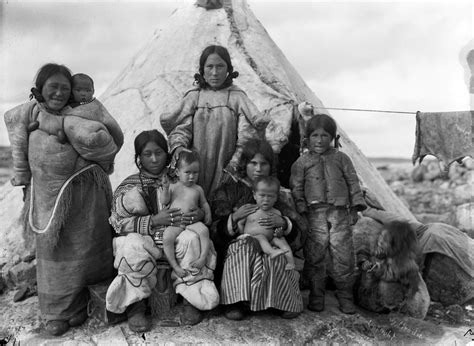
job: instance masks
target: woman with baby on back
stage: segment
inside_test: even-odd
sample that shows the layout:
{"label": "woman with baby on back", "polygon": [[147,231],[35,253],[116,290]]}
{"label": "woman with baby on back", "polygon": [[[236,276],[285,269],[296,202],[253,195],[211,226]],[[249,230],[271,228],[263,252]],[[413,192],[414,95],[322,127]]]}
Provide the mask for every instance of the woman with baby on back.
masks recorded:
{"label": "woman with baby on back", "polygon": [[[14,169],[13,186],[25,186],[29,228],[35,231],[36,249],[38,298],[42,317],[46,320],[45,331],[54,336],[63,334],[73,327],[83,324],[87,318],[88,286],[98,283],[113,276],[112,231],[108,221],[112,191],[107,173],[113,162],[115,155],[123,142],[123,135],[119,126],[110,114],[105,114],[97,121],[74,115],[69,106],[75,81],[69,69],[63,65],[50,63],[41,67],[37,75],[32,93],[35,99],[14,108],[4,115],[12,147]],[[97,133],[103,142],[111,145],[104,147],[95,141]],[[81,125],[77,132],[67,125],[72,123]],[[82,106],[76,109],[78,114],[88,112]],[[88,133],[84,128],[97,130]]]}

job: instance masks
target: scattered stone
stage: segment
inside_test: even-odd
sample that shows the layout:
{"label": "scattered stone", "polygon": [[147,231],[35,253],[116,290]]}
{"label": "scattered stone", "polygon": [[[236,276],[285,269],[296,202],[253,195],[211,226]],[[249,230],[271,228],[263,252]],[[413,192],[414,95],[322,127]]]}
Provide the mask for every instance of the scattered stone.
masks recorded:
{"label": "scattered stone", "polygon": [[13,301],[16,302],[20,301],[25,300],[28,292],[28,287],[26,286],[21,286],[16,292],[13,298]]}
{"label": "scattered stone", "polygon": [[464,184],[458,186],[454,188],[454,199],[458,205],[460,204],[467,203],[471,201],[473,196],[473,190],[472,186],[464,185]]}
{"label": "scattered stone", "polygon": [[36,255],[33,253],[32,253],[25,255],[22,259],[22,261],[28,263],[32,261],[36,258]]}
{"label": "scattered stone", "polygon": [[123,335],[122,329],[118,326],[114,326],[116,327],[110,328],[105,332],[98,335],[93,336],[92,338],[93,342],[97,345],[110,345],[119,346],[121,345],[128,346],[128,344],[124,334]]}
{"label": "scattered stone", "polygon": [[32,260],[34,261],[28,263],[24,262],[20,262],[8,270],[8,280],[13,286],[17,286],[21,284],[25,284],[27,286],[34,286],[36,283],[36,260]]}
{"label": "scattered stone", "polygon": [[21,257],[17,254],[15,254],[12,259],[10,263],[14,263],[12,264],[15,265],[21,262]]}
{"label": "scattered stone", "polygon": [[439,167],[439,163],[436,159],[436,161],[432,161],[428,162],[427,166],[427,170],[425,174],[424,175],[424,180],[431,181],[438,179],[444,179],[446,178],[443,173],[440,169]]}
{"label": "scattered stone", "polygon": [[474,159],[470,157],[467,157],[463,159],[463,166],[467,168],[466,169],[470,170],[474,170]]}
{"label": "scattered stone", "polygon": [[467,171],[463,176],[463,181],[464,179],[465,183],[467,186],[472,188],[473,185],[474,187],[474,170],[470,171]]}
{"label": "scattered stone", "polygon": [[460,267],[456,263],[453,259],[444,255],[437,253],[428,254],[432,258],[424,262],[428,264],[427,265],[424,278],[426,284],[432,301],[436,301],[446,306],[454,304],[463,304],[474,298],[474,280]]}
{"label": "scattered stone", "polygon": [[472,203],[467,203],[460,205],[455,208],[454,218],[453,223],[456,227],[465,232],[472,238],[474,238],[474,202],[470,202]]}
{"label": "scattered stone", "polygon": [[456,304],[452,305],[450,305],[446,310],[446,317],[450,320],[455,323],[461,323],[464,321],[465,315],[464,310],[460,305]]}
{"label": "scattered stone", "polygon": [[3,275],[0,275],[0,294],[4,294],[2,293],[6,290],[7,286],[4,278]]}
{"label": "scattered stone", "polygon": [[427,170],[425,165],[419,165],[414,168],[411,173],[411,178],[413,182],[418,183],[423,181],[424,180],[424,176]]}
{"label": "scattered stone", "polygon": [[445,190],[449,189],[451,184],[450,181],[446,181],[442,183],[439,187],[441,189]]}
{"label": "scattered stone", "polygon": [[395,192],[395,194],[399,195],[403,195],[405,190],[405,184],[401,181],[395,181],[390,184],[390,188]]}

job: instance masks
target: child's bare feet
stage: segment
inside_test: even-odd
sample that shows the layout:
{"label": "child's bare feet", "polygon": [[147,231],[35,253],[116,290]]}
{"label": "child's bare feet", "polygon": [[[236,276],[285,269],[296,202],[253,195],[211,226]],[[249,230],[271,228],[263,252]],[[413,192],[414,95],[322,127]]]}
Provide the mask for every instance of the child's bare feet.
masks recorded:
{"label": "child's bare feet", "polygon": [[279,249],[280,250],[276,250],[269,255],[270,259],[272,259],[285,254],[286,252],[286,251]]}
{"label": "child's bare feet", "polygon": [[293,263],[287,263],[285,267],[285,270],[289,271],[290,270],[294,270],[295,268],[295,264]]}

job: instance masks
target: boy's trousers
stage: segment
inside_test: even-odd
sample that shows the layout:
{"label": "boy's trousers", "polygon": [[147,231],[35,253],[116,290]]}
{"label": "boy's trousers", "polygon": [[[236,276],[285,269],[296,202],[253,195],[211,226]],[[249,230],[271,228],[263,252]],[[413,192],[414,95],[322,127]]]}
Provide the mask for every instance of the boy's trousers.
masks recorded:
{"label": "boy's trousers", "polygon": [[[352,292],[355,263],[352,235],[352,229],[350,223],[349,209],[342,207],[337,207],[330,205],[311,207],[308,212],[309,230],[307,238],[304,246],[305,264],[309,281],[311,286],[311,292],[310,297],[323,296],[326,278],[328,274],[332,277],[336,286],[338,298],[352,298]],[[326,261],[326,256],[328,256],[328,263]],[[329,268],[325,267],[329,264]]]}

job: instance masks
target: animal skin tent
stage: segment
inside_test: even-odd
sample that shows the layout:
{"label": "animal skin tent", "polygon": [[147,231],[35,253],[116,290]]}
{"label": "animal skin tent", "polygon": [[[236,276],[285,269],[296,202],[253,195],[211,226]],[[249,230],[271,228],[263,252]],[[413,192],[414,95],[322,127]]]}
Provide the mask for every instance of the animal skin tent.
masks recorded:
{"label": "animal skin tent", "polygon": [[[201,51],[210,44],[218,44],[228,48],[234,67],[240,74],[235,83],[244,90],[260,111],[269,113],[272,119],[266,134],[276,152],[280,151],[288,140],[292,123],[297,115],[297,105],[305,100],[320,108],[324,106],[286,58],[251,11],[245,0],[225,0],[222,8],[206,9],[190,2],[182,3],[136,55],[99,99],[119,123],[124,132],[125,142],[116,158],[115,172],[111,177],[113,187],[135,171],[133,141],[140,131],[156,128],[163,132],[160,123],[160,115],[173,109],[179,102],[185,92],[193,87],[193,75],[198,71],[198,62]],[[8,183],[0,187],[0,219],[3,225],[4,247],[0,251],[0,258],[11,258],[12,253],[24,253],[26,245],[25,238],[32,236],[25,232],[20,213],[22,204],[21,189],[13,187]],[[342,150],[350,156],[364,185],[368,187],[385,209],[410,219],[415,218],[390,189],[376,169],[340,128]]]}
{"label": "animal skin tent", "polygon": [[[234,67],[240,74],[234,83],[242,88],[262,112],[268,112],[272,119],[267,129],[267,136],[276,152],[280,151],[288,139],[292,122],[297,114],[296,104],[307,101],[318,107],[323,107],[322,103],[310,89],[273,41],[249,8],[245,0],[224,1],[223,7],[218,9],[207,9],[192,3],[185,3],[172,14],[167,23],[163,23],[150,40],[100,98],[122,127],[125,134],[125,143],[116,159],[115,172],[111,178],[114,186],[136,169],[132,163],[133,157],[133,139],[142,130],[156,128],[163,132],[160,123],[160,115],[173,109],[186,91],[192,88],[193,76],[198,70],[199,55],[205,47],[211,44],[217,44],[227,47],[230,53]],[[363,182],[376,196],[384,208],[408,218],[414,218],[410,212],[394,194],[377,171],[344,132],[340,129],[342,150],[350,156]]]}

